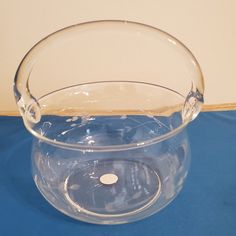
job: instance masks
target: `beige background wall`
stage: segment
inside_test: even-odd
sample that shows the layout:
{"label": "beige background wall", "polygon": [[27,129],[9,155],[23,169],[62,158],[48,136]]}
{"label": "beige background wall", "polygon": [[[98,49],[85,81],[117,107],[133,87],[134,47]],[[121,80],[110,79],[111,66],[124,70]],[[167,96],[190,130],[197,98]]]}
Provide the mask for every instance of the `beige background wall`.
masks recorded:
{"label": "beige background wall", "polygon": [[12,91],[12,86],[14,74],[19,63],[26,52],[41,38],[54,31],[69,25],[85,21],[104,19],[121,19],[137,21],[158,27],[174,35],[188,46],[194,53],[201,65],[205,78],[206,91],[205,100],[207,104],[231,103],[236,101],[236,16],[235,12],[236,8],[236,1],[232,0],[181,0],[177,1],[171,0],[83,0],[20,0],[0,0],[0,111],[15,111],[16,109]]}

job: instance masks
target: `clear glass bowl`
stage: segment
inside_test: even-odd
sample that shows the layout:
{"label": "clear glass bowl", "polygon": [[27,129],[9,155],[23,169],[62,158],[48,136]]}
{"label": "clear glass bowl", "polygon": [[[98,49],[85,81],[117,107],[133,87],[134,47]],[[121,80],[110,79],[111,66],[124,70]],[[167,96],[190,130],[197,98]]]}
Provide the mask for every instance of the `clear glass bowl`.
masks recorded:
{"label": "clear glass bowl", "polygon": [[74,25],[56,32],[43,39],[30,50],[22,61],[16,73],[14,87],[15,97],[26,127],[34,136],[32,155],[32,171],[34,180],[41,193],[58,210],[76,219],[96,224],[113,224],[126,223],[144,218],[157,212],[175,198],[181,189],[188,172],[190,160],[190,149],[185,129],[186,125],[198,115],[202,104],[204,87],[202,74],[198,63],[190,51],[174,37],[156,28],[135,22],[112,20],[105,20]]}

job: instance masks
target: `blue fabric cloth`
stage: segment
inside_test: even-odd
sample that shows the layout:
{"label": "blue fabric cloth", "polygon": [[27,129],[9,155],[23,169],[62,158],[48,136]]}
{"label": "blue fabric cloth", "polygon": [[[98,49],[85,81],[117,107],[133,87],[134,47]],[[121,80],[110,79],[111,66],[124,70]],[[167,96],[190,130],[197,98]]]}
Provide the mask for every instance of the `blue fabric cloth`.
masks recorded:
{"label": "blue fabric cloth", "polygon": [[229,111],[227,112],[209,112],[200,114],[196,121],[192,122],[188,128],[192,151],[192,162],[190,172],[183,190],[175,200],[158,214],[141,221],[129,224],[112,226],[104,226],[88,224],[76,221],[64,215],[56,210],[46,202],[35,187],[30,171],[30,166],[31,136],[24,127],[21,118],[17,117],[0,117],[0,235],[14,235],[35,236],[40,235],[73,236],[84,235],[82,236],[119,235],[125,236],[128,235],[159,235],[163,236],[170,235],[186,235],[197,236],[212,235],[216,236],[219,235],[236,236],[236,111]]}

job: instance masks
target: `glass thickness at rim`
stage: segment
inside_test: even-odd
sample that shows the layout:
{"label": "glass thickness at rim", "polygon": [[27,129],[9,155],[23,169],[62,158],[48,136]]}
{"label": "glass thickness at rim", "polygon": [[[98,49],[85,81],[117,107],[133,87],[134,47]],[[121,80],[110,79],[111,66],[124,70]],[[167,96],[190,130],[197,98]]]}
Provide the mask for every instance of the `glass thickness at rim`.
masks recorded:
{"label": "glass thickness at rim", "polygon": [[[151,139],[143,141],[130,144],[115,145],[97,146],[82,145],[76,144],[67,143],[59,141],[53,140],[42,135],[35,131],[28,125],[26,121],[25,120],[25,125],[29,132],[30,132],[37,138],[51,145],[63,148],[75,150],[79,150],[89,152],[104,152],[117,151],[121,151],[139,148],[160,142],[165,140],[175,135],[181,131],[190,121],[191,120],[184,120],[184,122],[176,128],[167,133]],[[121,83],[119,82],[127,83],[140,84],[153,86],[158,88],[162,88],[173,93],[178,96],[183,98],[184,100],[184,96],[177,92],[171,89],[161,86],[154,84],[136,81],[100,81],[96,82],[84,83],[67,87],[56,91],[54,91],[39,98],[39,100],[44,98],[45,97],[49,96],[55,92],[61,91],[67,88],[71,88],[79,86],[88,85],[107,83]]]}

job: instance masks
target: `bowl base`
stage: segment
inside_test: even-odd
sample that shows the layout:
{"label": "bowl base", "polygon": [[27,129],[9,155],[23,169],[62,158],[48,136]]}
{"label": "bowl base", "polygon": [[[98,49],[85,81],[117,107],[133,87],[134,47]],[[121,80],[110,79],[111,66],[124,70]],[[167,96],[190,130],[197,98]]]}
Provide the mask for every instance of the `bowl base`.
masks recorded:
{"label": "bowl base", "polygon": [[66,179],[64,185],[65,197],[69,205],[79,211],[92,216],[109,217],[119,217],[137,213],[151,206],[159,197],[161,190],[161,181],[158,173],[144,163],[131,160],[111,159],[107,160],[98,160],[88,161],[73,171]]}

